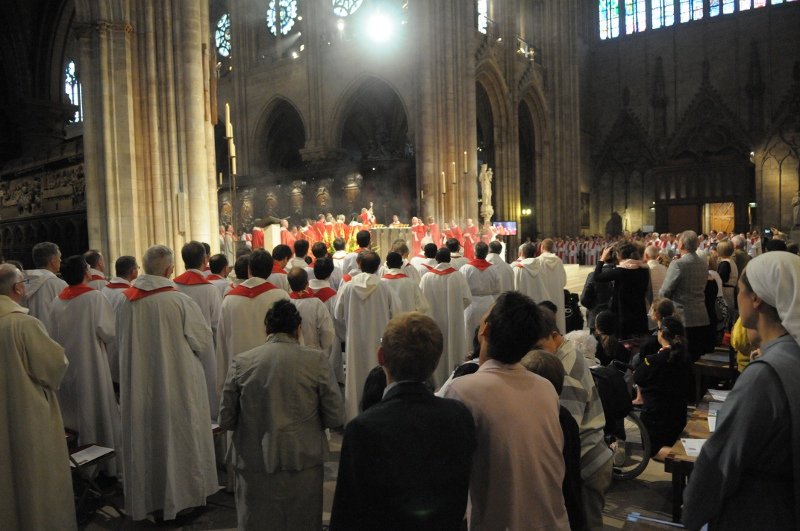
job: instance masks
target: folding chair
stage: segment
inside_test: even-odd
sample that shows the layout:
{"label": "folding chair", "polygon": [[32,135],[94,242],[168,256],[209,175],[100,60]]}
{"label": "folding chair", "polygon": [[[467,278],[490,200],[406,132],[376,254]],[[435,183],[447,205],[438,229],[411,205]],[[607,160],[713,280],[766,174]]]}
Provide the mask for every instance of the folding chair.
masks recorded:
{"label": "folding chair", "polygon": [[[116,456],[114,449],[93,444],[89,444],[69,449],[70,467],[76,479],[74,483],[76,491],[76,514],[81,515],[84,510],[90,495],[99,500],[102,504],[111,506],[123,519],[125,514],[113,500],[113,492],[109,493],[100,488],[95,481],[98,469],[96,466]],[[93,510],[90,514],[94,514]]]}

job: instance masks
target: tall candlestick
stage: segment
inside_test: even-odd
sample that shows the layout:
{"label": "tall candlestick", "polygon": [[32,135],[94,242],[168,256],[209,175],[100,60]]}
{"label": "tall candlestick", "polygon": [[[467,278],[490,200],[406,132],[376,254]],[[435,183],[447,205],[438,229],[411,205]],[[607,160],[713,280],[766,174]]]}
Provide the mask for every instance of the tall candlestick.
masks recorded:
{"label": "tall candlestick", "polygon": [[235,145],[232,140],[229,145],[229,156],[235,158],[236,156],[236,150]]}
{"label": "tall candlestick", "polygon": [[225,115],[226,135],[228,131],[228,127],[230,124],[230,108],[229,103],[225,102]]}
{"label": "tall candlestick", "polygon": [[445,171],[442,171],[441,174],[441,184],[442,194],[446,194],[446,180]]}
{"label": "tall candlestick", "polygon": [[468,164],[467,151],[465,151],[463,152],[464,160],[463,171],[465,174],[468,173]]}
{"label": "tall candlestick", "polygon": [[231,157],[231,173],[232,175],[236,175],[237,174],[236,167],[236,159],[235,157]]}
{"label": "tall candlestick", "polygon": [[455,185],[456,185],[457,181],[456,176],[456,161],[452,162],[452,184]]}

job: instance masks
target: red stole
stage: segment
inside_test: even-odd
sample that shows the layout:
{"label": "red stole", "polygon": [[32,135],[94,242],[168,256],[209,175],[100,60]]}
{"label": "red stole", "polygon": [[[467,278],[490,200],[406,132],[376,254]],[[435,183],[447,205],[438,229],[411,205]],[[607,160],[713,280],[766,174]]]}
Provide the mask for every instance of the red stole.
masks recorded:
{"label": "red stole", "polygon": [[209,281],[216,280],[220,280],[223,278],[219,275],[213,274],[211,274],[206,277],[206,279]]}
{"label": "red stole", "polygon": [[352,280],[352,276],[348,274],[344,274],[346,275],[343,275],[342,280],[344,282],[348,282]]}
{"label": "red stole", "polygon": [[294,300],[303,299],[314,298],[314,292],[309,288],[307,288],[302,291],[298,292],[294,292],[294,291],[289,294],[290,298]]}
{"label": "red stole", "polygon": [[174,287],[168,286],[148,291],[147,291],[133,286],[123,291],[124,296],[131,302],[145,298],[155,294],[164,292],[173,291],[177,291]]}
{"label": "red stole", "polygon": [[482,271],[484,271],[492,265],[491,263],[484,259],[472,259],[468,264]]}
{"label": "red stole", "polygon": [[187,271],[174,279],[174,283],[185,285],[191,285],[210,284],[206,277],[201,274],[194,271]]}
{"label": "red stole", "polygon": [[100,280],[101,281],[105,281],[106,279],[106,278],[100,275],[93,275],[95,274],[91,275],[91,281],[96,281]]}
{"label": "red stole", "polygon": [[424,263],[420,264],[427,269],[430,272],[434,271],[435,268],[434,267]]}
{"label": "red stole", "polygon": [[79,285],[69,286],[63,289],[61,293],[58,296],[59,299],[64,300],[70,300],[90,291],[96,291],[89,286],[84,284]]}
{"label": "red stole", "polygon": [[287,274],[285,270],[279,265],[275,263],[274,262],[273,267],[271,273],[276,274]]}
{"label": "red stole", "polygon": [[230,290],[226,295],[227,296],[233,295],[236,296],[241,296],[249,298],[254,298],[273,289],[278,289],[275,285],[269,282],[266,282],[252,288],[243,285],[239,285]]}
{"label": "red stole", "polygon": [[442,276],[448,275],[452,273],[456,272],[456,269],[450,267],[444,270],[439,270],[435,268],[428,266],[429,268],[429,272],[432,273]]}
{"label": "red stole", "polygon": [[129,284],[121,283],[111,282],[106,285],[107,288],[114,289],[127,289],[131,287]]}
{"label": "red stole", "polygon": [[390,279],[388,280],[397,279],[408,278],[408,276],[404,274],[385,274],[381,277],[384,279]]}
{"label": "red stole", "polygon": [[321,300],[322,302],[326,302],[328,300],[332,297],[336,295],[337,292],[332,288],[328,287],[325,287],[313,292],[314,296]]}

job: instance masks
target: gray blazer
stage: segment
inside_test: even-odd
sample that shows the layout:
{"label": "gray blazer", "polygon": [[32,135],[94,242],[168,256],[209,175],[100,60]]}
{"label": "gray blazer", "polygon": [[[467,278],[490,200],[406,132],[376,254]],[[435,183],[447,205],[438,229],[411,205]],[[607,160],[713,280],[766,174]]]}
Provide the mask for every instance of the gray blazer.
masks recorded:
{"label": "gray blazer", "polygon": [[705,306],[705,297],[704,292],[708,276],[708,266],[706,261],[698,256],[694,251],[670,262],[663,284],[659,292],[660,296],[670,298],[674,302],[676,307],[683,315],[685,327],[698,327],[708,325],[709,321],[708,313]]}
{"label": "gray blazer", "polygon": [[285,334],[271,334],[264,345],[238,355],[231,361],[224,387],[218,422],[222,428],[233,431],[231,451],[234,465],[237,469],[266,473],[306,470],[323,464],[328,448],[324,428],[340,427],[344,422],[344,412],[341,394],[326,356],[319,350],[300,346],[295,339]]}

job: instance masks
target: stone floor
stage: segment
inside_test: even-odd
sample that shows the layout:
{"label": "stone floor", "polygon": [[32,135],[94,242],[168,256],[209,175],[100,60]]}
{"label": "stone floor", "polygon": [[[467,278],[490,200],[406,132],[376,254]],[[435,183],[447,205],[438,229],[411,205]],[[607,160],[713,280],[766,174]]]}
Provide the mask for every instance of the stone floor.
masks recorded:
{"label": "stone floor", "polygon": [[[621,529],[625,524],[627,515],[633,512],[664,520],[670,520],[671,502],[670,476],[664,472],[663,464],[651,461],[644,473],[638,479],[627,481],[615,481],[608,494],[604,514],[605,529]],[[151,521],[132,522],[124,518],[120,518],[109,506],[99,510],[94,518],[84,529],[93,531],[111,529],[151,529],[214,530],[236,530],[236,515],[233,495],[223,490],[208,499],[208,504],[205,509],[178,523],[157,524]],[[331,438],[331,458],[325,465],[323,524],[328,524],[335,485],[341,439],[341,435],[333,434]],[[118,504],[122,505],[123,501],[120,497],[115,499]]]}

